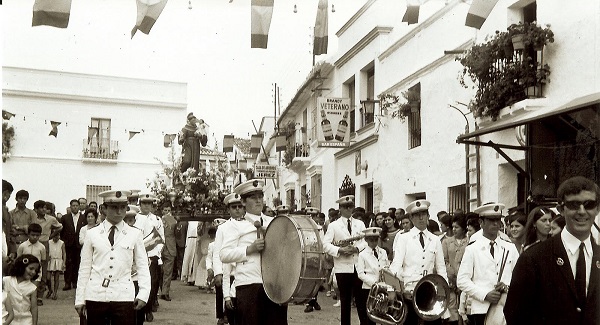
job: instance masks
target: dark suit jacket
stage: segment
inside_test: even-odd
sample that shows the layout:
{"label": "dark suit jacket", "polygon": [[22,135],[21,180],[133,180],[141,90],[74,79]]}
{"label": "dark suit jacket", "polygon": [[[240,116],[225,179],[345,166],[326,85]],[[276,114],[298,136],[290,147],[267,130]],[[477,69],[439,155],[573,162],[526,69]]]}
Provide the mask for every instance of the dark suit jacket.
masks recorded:
{"label": "dark suit jacket", "polygon": [[67,214],[62,217],[63,230],[62,228],[61,233],[61,239],[65,243],[65,247],[71,248],[72,247],[76,247],[80,248],[79,239],[79,232],[81,228],[87,224],[84,216],[80,215],[79,216],[76,226],[73,222],[73,218],[71,214]]}
{"label": "dark suit jacket", "polygon": [[176,226],[175,229],[175,234],[176,246],[179,247],[186,247],[188,223],[187,221],[178,221]]}
{"label": "dark suit jacket", "polygon": [[559,234],[528,249],[519,257],[514,270],[504,310],[508,325],[519,325],[523,324],[532,325],[552,325],[598,324],[600,317],[600,247],[592,242],[593,255],[588,288],[587,299],[583,307],[577,300],[574,277],[569,262],[566,250]]}
{"label": "dark suit jacket", "polygon": [[165,243],[163,249],[163,254],[167,253],[171,256],[176,256],[177,251],[176,247],[175,228],[176,230],[177,220],[170,214],[162,217],[162,220],[164,227]]}

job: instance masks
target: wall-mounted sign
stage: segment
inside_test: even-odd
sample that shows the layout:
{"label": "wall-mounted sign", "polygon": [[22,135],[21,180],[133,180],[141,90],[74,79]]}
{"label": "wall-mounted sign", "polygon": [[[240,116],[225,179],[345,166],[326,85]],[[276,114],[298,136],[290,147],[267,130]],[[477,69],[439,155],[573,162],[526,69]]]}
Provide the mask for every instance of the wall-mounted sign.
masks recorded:
{"label": "wall-mounted sign", "polygon": [[317,131],[318,147],[345,147],[349,146],[350,131],[349,124],[350,120],[349,116],[350,110],[350,98],[340,98],[318,97],[317,100],[317,122],[318,120]]}
{"label": "wall-mounted sign", "polygon": [[260,164],[256,164],[254,170],[254,177],[256,178],[271,179],[275,179],[277,175],[277,168],[276,166]]}

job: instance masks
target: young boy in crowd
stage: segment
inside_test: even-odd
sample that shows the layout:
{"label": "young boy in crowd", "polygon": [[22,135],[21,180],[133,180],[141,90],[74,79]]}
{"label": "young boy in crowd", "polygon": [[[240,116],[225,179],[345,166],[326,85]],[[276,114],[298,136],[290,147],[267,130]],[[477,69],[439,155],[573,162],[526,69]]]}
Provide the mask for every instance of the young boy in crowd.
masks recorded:
{"label": "young boy in crowd", "polygon": [[[41,264],[45,263],[47,254],[45,246],[39,242],[39,238],[42,233],[42,226],[36,223],[33,223],[28,226],[28,240],[20,244],[17,250],[17,257],[26,254],[30,254],[38,258]],[[41,277],[38,277],[34,282],[37,286],[37,305],[39,306],[43,305],[42,297],[44,292],[44,284]]]}
{"label": "young boy in crowd", "polygon": [[[356,266],[356,270],[358,277],[362,282],[361,292],[357,295],[356,302],[358,304],[366,305],[367,299],[371,288],[375,283],[379,282],[379,275],[382,268],[389,266],[389,262],[386,251],[377,245],[381,234],[382,228],[376,227],[370,227],[363,230],[368,247],[359,253],[358,260]],[[376,324],[367,317],[365,309],[364,315],[363,312],[359,313],[360,324]]]}

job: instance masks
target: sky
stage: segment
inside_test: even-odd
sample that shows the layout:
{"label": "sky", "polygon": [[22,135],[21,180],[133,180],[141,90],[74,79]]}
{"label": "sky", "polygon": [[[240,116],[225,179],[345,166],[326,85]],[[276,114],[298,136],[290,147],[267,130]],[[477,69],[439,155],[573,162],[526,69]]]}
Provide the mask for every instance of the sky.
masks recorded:
{"label": "sky", "polygon": [[[238,137],[248,137],[256,132],[252,122],[259,128],[262,116],[274,116],[274,82],[280,87],[280,104],[283,111],[312,68],[312,28],[315,22],[318,0],[276,0],[271,24],[267,49],[250,49],[250,0],[170,0],[148,36],[138,31],[132,40],[130,33],[137,15],[135,0],[72,0],[69,26],[65,29],[43,26],[31,27],[33,0],[4,0],[0,7],[2,47],[2,65],[7,66],[183,82],[188,83],[188,111],[205,120],[210,126],[210,131],[220,143],[224,134],[232,134]],[[329,54],[317,56],[317,62],[335,53],[337,46],[336,32],[368,0],[329,0]],[[296,4],[298,13],[292,12]],[[336,11],[331,13],[332,3]]]}

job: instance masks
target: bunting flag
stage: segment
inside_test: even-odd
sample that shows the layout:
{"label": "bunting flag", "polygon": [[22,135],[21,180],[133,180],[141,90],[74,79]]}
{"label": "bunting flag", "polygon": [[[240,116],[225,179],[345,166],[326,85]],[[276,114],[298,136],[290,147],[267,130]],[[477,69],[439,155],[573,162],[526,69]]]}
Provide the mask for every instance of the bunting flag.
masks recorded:
{"label": "bunting flag", "polygon": [[420,2],[417,0],[408,0],[407,2],[407,6],[406,11],[402,19],[402,22],[407,22],[409,25],[418,23],[419,12],[420,6]]}
{"label": "bunting flag", "polygon": [[171,147],[176,137],[176,134],[165,134],[164,137],[164,147],[167,148]]}
{"label": "bunting flag", "polygon": [[98,135],[99,130],[98,127],[88,127],[88,138],[87,140],[88,144],[90,143],[93,137]]}
{"label": "bunting flag", "polygon": [[285,151],[287,146],[286,136],[284,135],[278,135],[276,138],[276,151],[278,152]]}
{"label": "bunting flag", "polygon": [[150,251],[160,244],[163,244],[164,242],[158,231],[154,227],[152,231],[152,232],[146,236],[143,240],[146,251]]}
{"label": "bunting flag", "polygon": [[247,160],[245,159],[243,160],[239,160],[238,165],[238,169],[241,170],[247,170]]}
{"label": "bunting flag", "polygon": [[136,24],[131,32],[132,39],[138,29],[144,34],[148,34],[162,12],[167,3],[167,0],[137,0],[137,15]]}
{"label": "bunting flag", "polygon": [[58,132],[58,128],[57,127],[62,123],[60,122],[51,121],[52,130],[50,131],[49,136],[52,136],[57,137]]}
{"label": "bunting flag", "polygon": [[263,135],[261,134],[251,135],[251,144],[250,153],[254,154],[258,154],[260,152],[261,144],[262,146]]}
{"label": "bunting flag", "polygon": [[498,1],[499,0],[473,0],[468,12],[465,23],[466,26],[475,28],[479,30],[487,18]]}
{"label": "bunting flag", "polygon": [[136,135],[140,133],[140,131],[129,131],[129,140],[130,140]]}
{"label": "bunting flag", "polygon": [[5,120],[11,120],[9,119],[16,115],[5,110],[2,110],[2,118]]}
{"label": "bunting flag", "polygon": [[32,26],[38,26],[43,25],[61,28],[67,28],[69,22],[71,6],[71,0],[35,0],[33,11]]}
{"label": "bunting flag", "polygon": [[327,53],[328,41],[328,0],[319,0],[316,18],[314,30],[313,55],[319,55]]}
{"label": "bunting flag", "polygon": [[272,17],[274,0],[251,0],[251,48],[267,48],[268,38],[268,34]]}
{"label": "bunting flag", "polygon": [[223,152],[233,152],[234,140],[234,136],[232,135],[224,135],[223,144]]}

